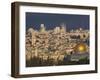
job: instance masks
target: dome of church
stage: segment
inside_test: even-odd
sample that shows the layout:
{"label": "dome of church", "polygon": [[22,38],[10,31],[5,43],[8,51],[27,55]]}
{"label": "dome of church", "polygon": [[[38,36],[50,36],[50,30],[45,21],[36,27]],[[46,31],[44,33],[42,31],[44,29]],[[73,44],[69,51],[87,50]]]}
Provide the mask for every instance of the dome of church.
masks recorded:
{"label": "dome of church", "polygon": [[31,33],[35,31],[34,30],[33,28],[29,28],[28,31],[29,32]]}

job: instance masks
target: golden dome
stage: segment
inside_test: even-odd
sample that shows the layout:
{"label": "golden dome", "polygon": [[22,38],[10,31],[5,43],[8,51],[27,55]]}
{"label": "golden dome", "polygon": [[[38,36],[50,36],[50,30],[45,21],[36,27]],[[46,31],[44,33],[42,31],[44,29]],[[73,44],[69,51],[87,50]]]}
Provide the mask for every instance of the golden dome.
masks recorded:
{"label": "golden dome", "polygon": [[75,51],[76,52],[81,53],[85,53],[87,50],[87,45],[83,43],[80,43],[76,45],[74,49]]}

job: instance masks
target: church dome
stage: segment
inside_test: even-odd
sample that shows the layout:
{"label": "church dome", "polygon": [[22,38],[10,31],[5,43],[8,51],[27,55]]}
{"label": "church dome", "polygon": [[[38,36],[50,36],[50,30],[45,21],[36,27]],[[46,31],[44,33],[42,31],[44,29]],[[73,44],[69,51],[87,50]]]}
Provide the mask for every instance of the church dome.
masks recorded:
{"label": "church dome", "polygon": [[33,28],[29,28],[28,31],[30,33],[34,32],[34,29]]}

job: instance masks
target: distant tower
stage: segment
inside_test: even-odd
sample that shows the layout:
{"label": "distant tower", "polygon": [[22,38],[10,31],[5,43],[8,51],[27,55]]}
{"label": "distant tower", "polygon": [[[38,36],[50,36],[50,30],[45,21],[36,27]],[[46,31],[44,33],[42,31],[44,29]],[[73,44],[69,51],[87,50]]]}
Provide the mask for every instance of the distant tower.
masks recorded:
{"label": "distant tower", "polygon": [[66,32],[66,24],[62,23],[61,26],[61,32]]}
{"label": "distant tower", "polygon": [[81,31],[84,29],[80,28],[78,29]]}
{"label": "distant tower", "polygon": [[40,27],[40,32],[45,32],[46,30],[44,24],[41,24]]}
{"label": "distant tower", "polygon": [[55,33],[59,33],[60,31],[60,27],[56,27],[54,30]]}

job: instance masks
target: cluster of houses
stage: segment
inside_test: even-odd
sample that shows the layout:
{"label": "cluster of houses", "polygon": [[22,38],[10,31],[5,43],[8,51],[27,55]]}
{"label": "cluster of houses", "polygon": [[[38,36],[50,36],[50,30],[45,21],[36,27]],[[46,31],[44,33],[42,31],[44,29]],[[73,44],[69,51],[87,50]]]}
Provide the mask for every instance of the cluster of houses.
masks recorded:
{"label": "cluster of houses", "polygon": [[[83,30],[82,28],[76,29],[78,30],[73,30],[67,31],[66,27],[63,23],[60,27],[56,27],[52,30],[46,30],[46,28],[44,24],[41,24],[40,26],[40,30],[35,30],[33,26],[33,28],[29,28],[26,32],[26,60],[30,60],[34,58],[39,58],[43,61],[45,61],[49,59],[51,60],[52,59],[56,65],[58,61],[63,61],[65,57],[69,59],[67,60],[77,61],[81,58],[87,58],[85,57],[89,58],[89,45],[86,43],[89,39],[89,31],[87,30]],[[75,47],[80,43],[81,45],[81,43],[83,44],[84,43],[86,48],[85,51],[77,51],[76,53]]]}

